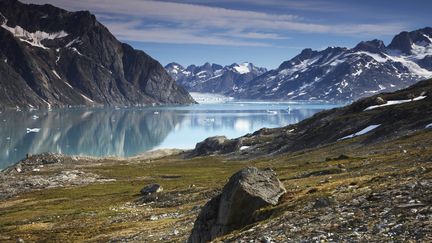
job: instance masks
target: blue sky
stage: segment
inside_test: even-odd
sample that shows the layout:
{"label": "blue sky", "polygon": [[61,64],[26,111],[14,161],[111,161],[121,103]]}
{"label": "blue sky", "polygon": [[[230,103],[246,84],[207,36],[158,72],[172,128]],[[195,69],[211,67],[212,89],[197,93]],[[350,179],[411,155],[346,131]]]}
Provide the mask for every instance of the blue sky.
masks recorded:
{"label": "blue sky", "polygon": [[236,62],[248,61],[262,67],[273,68],[296,55],[304,48],[323,49],[328,46],[337,46],[352,47],[362,40],[382,39],[387,45],[393,36],[402,31],[408,31],[432,25],[430,21],[430,9],[432,9],[432,0],[396,0],[388,1],[366,0],[330,0],[326,1],[308,0],[299,1],[265,0],[181,0],[163,1],[129,0],[26,0],[24,2],[40,4],[47,3],[73,11],[80,10],[89,10],[96,15],[99,21],[106,25],[118,39],[146,52],[164,65],[174,61],[186,66],[190,64],[201,64],[208,62],[226,65]]}

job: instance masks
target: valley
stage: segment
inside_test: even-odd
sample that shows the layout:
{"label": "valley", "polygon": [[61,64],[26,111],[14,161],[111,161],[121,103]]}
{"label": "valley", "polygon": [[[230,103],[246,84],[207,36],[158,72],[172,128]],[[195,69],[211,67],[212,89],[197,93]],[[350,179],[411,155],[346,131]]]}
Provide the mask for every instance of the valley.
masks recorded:
{"label": "valley", "polygon": [[112,0],[73,1],[59,0],[0,0],[0,242],[182,242],[195,243],[218,242],[432,242],[432,30],[429,21],[431,2],[323,1],[213,1],[171,0],[162,1]]}

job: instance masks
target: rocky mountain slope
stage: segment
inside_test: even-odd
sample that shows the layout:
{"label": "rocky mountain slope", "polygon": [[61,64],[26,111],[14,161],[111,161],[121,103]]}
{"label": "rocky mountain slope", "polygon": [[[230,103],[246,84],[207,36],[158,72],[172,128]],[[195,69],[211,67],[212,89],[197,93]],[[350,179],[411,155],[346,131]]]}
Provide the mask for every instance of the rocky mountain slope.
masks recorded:
{"label": "rocky mountain slope", "polygon": [[[0,240],[5,242],[28,241],[71,241],[184,242],[188,239],[192,242],[201,242],[210,238],[217,242],[358,242],[362,241],[429,242],[431,238],[432,198],[432,114],[432,80],[426,80],[404,90],[392,93],[385,93],[366,98],[345,107],[324,111],[297,124],[275,129],[266,129],[232,140],[211,138],[197,145],[196,151],[155,151],[136,158],[84,158],[47,154],[30,156],[0,173]],[[154,182],[164,188],[148,195],[140,191]],[[192,153],[196,156],[186,159],[182,157]]]}
{"label": "rocky mountain slope", "polygon": [[382,92],[388,92],[407,87],[420,80],[432,77],[432,28],[428,27],[410,32],[403,32],[395,36],[387,47],[381,40],[363,41],[353,48],[330,47],[324,50],[316,51],[309,49],[305,49],[298,55],[290,60],[283,62],[277,69],[271,70],[253,80],[245,85],[238,87],[231,95],[238,98],[259,99],[285,99],[308,100],[356,100],[362,97],[370,96]]}
{"label": "rocky mountain slope", "polygon": [[227,139],[223,137],[214,137],[197,144],[195,149],[188,156],[199,156],[217,153],[222,154],[234,153],[242,157],[251,157],[263,155],[270,156],[283,153],[291,152],[323,146],[348,139],[360,137],[358,141],[362,144],[383,142],[389,139],[402,136],[427,129],[432,126],[432,78],[418,83],[406,89],[391,93],[384,93],[362,99],[347,106],[319,112],[313,116],[298,123],[281,128],[270,129],[264,128],[252,134],[248,134],[242,137],[234,139]]}
{"label": "rocky mountain slope", "polygon": [[96,20],[95,16],[86,11],[68,12],[50,5],[41,5],[23,4],[15,0],[0,0],[0,76],[0,107],[58,107],[70,105],[132,105],[174,103],[190,103],[194,102],[186,90],[178,86],[159,63],[142,51],[135,50],[130,46],[120,42],[110,33],[108,29]]}
{"label": "rocky mountain slope", "polygon": [[165,67],[168,72],[177,82],[188,90],[192,92],[215,93],[229,95],[236,91],[239,87],[248,86],[249,82],[253,79],[267,71],[265,68],[257,67],[251,63],[246,62],[239,64],[235,63],[224,67],[220,65],[207,63],[201,66],[191,65],[185,68],[179,64],[175,63],[171,63],[165,66]]}

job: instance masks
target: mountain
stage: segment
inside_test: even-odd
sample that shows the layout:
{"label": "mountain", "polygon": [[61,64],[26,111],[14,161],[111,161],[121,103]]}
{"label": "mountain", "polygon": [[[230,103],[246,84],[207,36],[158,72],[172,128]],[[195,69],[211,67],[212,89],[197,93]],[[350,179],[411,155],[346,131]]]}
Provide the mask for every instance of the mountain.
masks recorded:
{"label": "mountain", "polygon": [[252,63],[245,62],[241,64],[234,64],[224,67],[220,65],[216,64],[205,63],[204,65],[200,66],[191,65],[185,68],[181,65],[176,63],[171,63],[165,66],[166,69],[171,76],[181,85],[189,91],[194,92],[214,93],[225,94],[231,94],[237,90],[241,86],[248,86],[249,82],[258,76],[268,71],[264,68],[254,66]]}
{"label": "mountain", "polygon": [[188,153],[190,157],[212,154],[231,154],[251,158],[256,158],[260,156],[272,156],[279,154],[294,152],[302,150],[318,148],[338,142],[347,140],[352,141],[358,146],[386,143],[393,139],[411,135],[415,133],[425,132],[432,127],[432,78],[417,83],[405,89],[395,92],[383,93],[361,99],[349,105],[320,112],[298,123],[279,128],[268,129],[264,128],[254,133],[233,139],[227,139],[223,137],[217,137],[209,138],[197,144],[195,149]]}
{"label": "mountain", "polygon": [[0,72],[0,107],[59,107],[71,105],[131,105],[172,103],[193,103],[193,100],[186,90],[179,86],[175,82],[158,62],[142,51],[136,50],[130,46],[120,42],[110,33],[108,29],[96,20],[95,16],[86,11],[69,12],[50,5],[42,5],[24,4],[14,0],[0,0]]}
{"label": "mountain", "polygon": [[390,92],[409,86],[420,80],[432,77],[432,27],[409,32],[403,32],[395,36],[388,46],[379,40],[361,42],[353,48],[331,47],[321,51],[317,51],[310,49],[304,49],[301,53],[290,60],[284,62],[276,69],[267,72],[235,90],[231,95],[238,98],[267,99],[323,100],[354,100],[381,92]]}

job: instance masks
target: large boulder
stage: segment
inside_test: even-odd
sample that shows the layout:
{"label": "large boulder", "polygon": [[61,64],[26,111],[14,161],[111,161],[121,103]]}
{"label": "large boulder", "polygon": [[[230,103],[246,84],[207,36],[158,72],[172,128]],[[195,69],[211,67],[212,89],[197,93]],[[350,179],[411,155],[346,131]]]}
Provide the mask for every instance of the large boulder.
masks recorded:
{"label": "large boulder", "polygon": [[230,232],[241,228],[253,222],[254,222],[254,212],[259,209],[271,205],[276,205],[279,199],[286,191],[283,185],[278,179],[275,172],[270,169],[265,169],[261,170],[254,167],[249,167],[239,171],[232,176],[224,187],[221,194],[213,198],[204,206],[195,222],[192,232],[189,238],[189,242],[207,242],[219,236],[225,235]]}
{"label": "large boulder", "polygon": [[228,139],[224,136],[213,136],[215,137],[210,137],[201,142],[197,143],[195,149],[191,152],[190,157],[196,156],[200,156],[218,153],[220,154],[224,154],[233,152],[239,150],[239,149],[241,145],[241,141],[240,140],[232,139]]}

